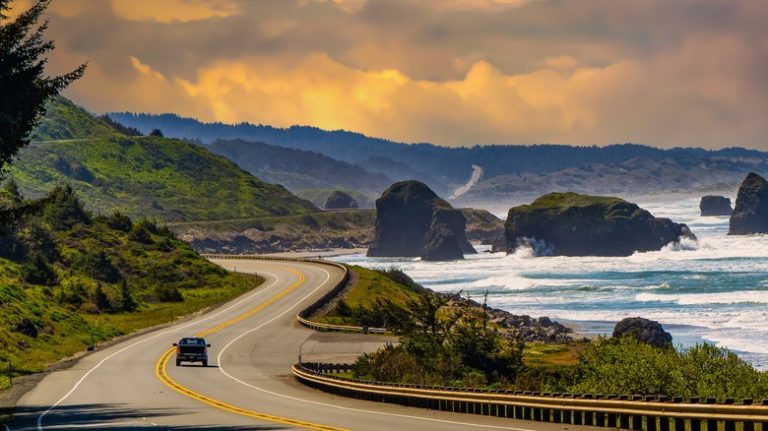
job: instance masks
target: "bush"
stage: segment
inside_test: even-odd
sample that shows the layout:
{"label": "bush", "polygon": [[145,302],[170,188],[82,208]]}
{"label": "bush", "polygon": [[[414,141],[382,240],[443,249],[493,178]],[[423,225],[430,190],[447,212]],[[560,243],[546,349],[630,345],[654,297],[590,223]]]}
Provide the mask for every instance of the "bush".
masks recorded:
{"label": "bush", "polygon": [[77,267],[90,276],[98,280],[110,283],[115,283],[121,280],[122,276],[111,260],[102,249],[97,252],[85,252],[77,259],[76,263]]}
{"label": "bush", "polygon": [[704,343],[679,352],[671,348],[655,348],[629,337],[617,339],[598,339],[582,352],[575,377],[575,382],[568,390],[572,392],[583,393],[643,394],[655,393],[670,396],[697,397],[714,397],[722,401],[726,398],[768,398],[768,375],[760,372],[731,352]]}
{"label": "bush", "polygon": [[69,185],[61,185],[54,188],[52,192],[48,195],[49,202],[45,205],[43,212],[43,220],[55,230],[67,230],[80,223],[88,225],[91,221],[91,216],[84,208],[83,204],[76,195],[73,190]]}
{"label": "bush", "polygon": [[27,283],[48,286],[54,286],[58,281],[58,279],[54,269],[41,254],[35,254],[24,266],[24,279]]}
{"label": "bush", "polygon": [[160,302],[183,302],[184,298],[178,288],[172,285],[165,284],[155,285],[154,291],[154,295],[156,299]]}
{"label": "bush", "polygon": [[133,224],[131,220],[128,216],[124,215],[118,211],[114,213],[106,219],[106,222],[109,227],[115,230],[123,232],[128,232],[132,230]]}

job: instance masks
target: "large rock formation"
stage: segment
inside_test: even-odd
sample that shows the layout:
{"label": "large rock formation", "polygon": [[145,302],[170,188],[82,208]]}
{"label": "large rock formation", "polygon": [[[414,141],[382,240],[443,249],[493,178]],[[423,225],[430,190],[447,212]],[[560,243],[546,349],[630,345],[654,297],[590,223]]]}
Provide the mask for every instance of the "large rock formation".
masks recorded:
{"label": "large rock formation", "polygon": [[358,208],[358,204],[352,196],[342,191],[334,191],[328,197],[325,202],[324,207],[326,209],[347,209]]}
{"label": "large rock formation", "polygon": [[656,218],[649,212],[619,198],[582,195],[574,193],[552,193],[540,197],[531,204],[510,209],[505,226],[507,251],[511,252],[521,246],[531,246],[540,255],[587,256],[628,256],[637,251],[655,251],[683,237],[695,238],[686,225],[675,223],[665,218]]}
{"label": "large rock formation", "polygon": [[731,199],[721,196],[705,196],[701,198],[700,205],[701,216],[728,216],[732,214]]}
{"label": "large rock formation", "polygon": [[667,347],[672,345],[672,336],[664,330],[661,324],[655,321],[639,317],[633,317],[624,319],[617,323],[614,329],[613,337],[618,338],[626,336],[631,336],[644,343],[657,347]]}
{"label": "large rock formation", "polygon": [[373,257],[420,257],[424,260],[449,260],[462,259],[464,254],[476,253],[466,238],[465,228],[466,220],[463,214],[438,196],[423,183],[416,181],[402,181],[394,184],[388,188],[376,202],[376,218],[374,240],[367,254]]}
{"label": "large rock formation", "polygon": [[762,177],[754,173],[749,173],[743,181],[739,189],[734,210],[731,216],[729,234],[732,235],[741,235],[757,233],[768,233],[768,182]]}

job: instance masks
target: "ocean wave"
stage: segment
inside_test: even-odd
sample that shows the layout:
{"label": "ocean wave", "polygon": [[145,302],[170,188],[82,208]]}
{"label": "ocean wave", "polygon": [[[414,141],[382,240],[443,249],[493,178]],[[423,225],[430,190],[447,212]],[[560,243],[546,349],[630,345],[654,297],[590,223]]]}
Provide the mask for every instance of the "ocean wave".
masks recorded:
{"label": "ocean wave", "polygon": [[635,296],[635,300],[643,302],[647,301],[670,302],[682,305],[697,305],[720,304],[768,304],[768,291],[729,291],[731,292],[713,293],[671,294],[640,293]]}

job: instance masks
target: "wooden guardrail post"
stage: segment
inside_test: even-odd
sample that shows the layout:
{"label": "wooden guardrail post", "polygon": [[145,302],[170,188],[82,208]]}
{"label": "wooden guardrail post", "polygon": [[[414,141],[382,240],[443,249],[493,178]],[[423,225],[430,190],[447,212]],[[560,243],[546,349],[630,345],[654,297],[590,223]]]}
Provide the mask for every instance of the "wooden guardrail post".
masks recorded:
{"label": "wooden guardrail post", "polygon": [[[702,428],[702,420],[699,418],[692,418],[689,420],[690,426],[690,430],[693,431],[703,431]],[[687,401],[691,404],[699,404],[700,402],[700,398],[696,397],[692,397]]]}
{"label": "wooden guardrail post", "polygon": [[[710,418],[709,418],[707,419],[706,420],[706,427],[707,431],[718,431],[718,421]],[[716,398],[708,398],[705,400],[706,404],[715,404],[716,402]]]}
{"label": "wooden guardrail post", "polygon": [[[768,421],[763,421],[761,424],[761,431],[768,431]],[[764,406],[768,406],[768,399],[763,399],[762,404]]]}
{"label": "wooden guardrail post", "polygon": [[[618,419],[618,428],[623,429],[630,429],[630,415],[626,413],[620,413]],[[621,395],[620,397],[619,395],[619,400],[624,401],[628,400],[630,398],[629,397],[625,395]]]}
{"label": "wooden guardrail post", "polygon": [[[754,422],[749,420],[743,422],[743,431],[755,431]],[[753,404],[753,400],[751,399],[743,399],[742,404],[745,405],[751,405]]]}
{"label": "wooden guardrail post", "polygon": [[[677,417],[675,418],[674,419],[674,423],[675,431],[685,431],[685,419]],[[682,403],[682,397],[680,396],[675,396],[671,399],[673,403]]]}
{"label": "wooden guardrail post", "polygon": [[[736,428],[736,424],[734,420],[725,420],[725,431],[735,431]],[[729,398],[725,400],[725,404],[731,405],[734,404],[735,400],[733,398]]]}

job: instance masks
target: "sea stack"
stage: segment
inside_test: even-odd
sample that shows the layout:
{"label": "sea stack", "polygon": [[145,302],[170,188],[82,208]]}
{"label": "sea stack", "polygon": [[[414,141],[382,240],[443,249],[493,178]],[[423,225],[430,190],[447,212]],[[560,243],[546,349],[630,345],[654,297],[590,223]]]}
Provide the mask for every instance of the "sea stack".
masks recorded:
{"label": "sea stack", "polygon": [[550,193],[537,199],[531,204],[510,209],[505,226],[505,231],[508,253],[522,246],[532,246],[538,255],[573,256],[628,256],[636,252],[656,251],[670,243],[679,241],[681,237],[695,238],[687,226],[664,218],[656,218],[649,212],[620,198],[582,195],[574,193]]}
{"label": "sea stack", "polygon": [[742,235],[758,233],[768,233],[768,181],[756,173],[749,173],[743,181],[739,189],[734,209],[730,219],[730,224],[729,235]]}
{"label": "sea stack", "polygon": [[324,204],[324,209],[354,209],[358,208],[358,204],[352,196],[342,191],[335,191],[330,194]]}
{"label": "sea stack", "polygon": [[700,207],[701,216],[730,216],[732,212],[731,201],[730,199],[722,196],[705,196],[701,198]]}
{"label": "sea stack", "polygon": [[376,202],[376,218],[373,244],[369,249],[367,255],[371,257],[420,257],[424,260],[437,261],[463,259],[464,254],[477,253],[466,238],[465,228],[466,222],[464,215],[438,196],[424,184],[418,181],[411,180],[396,183],[389,187]]}

